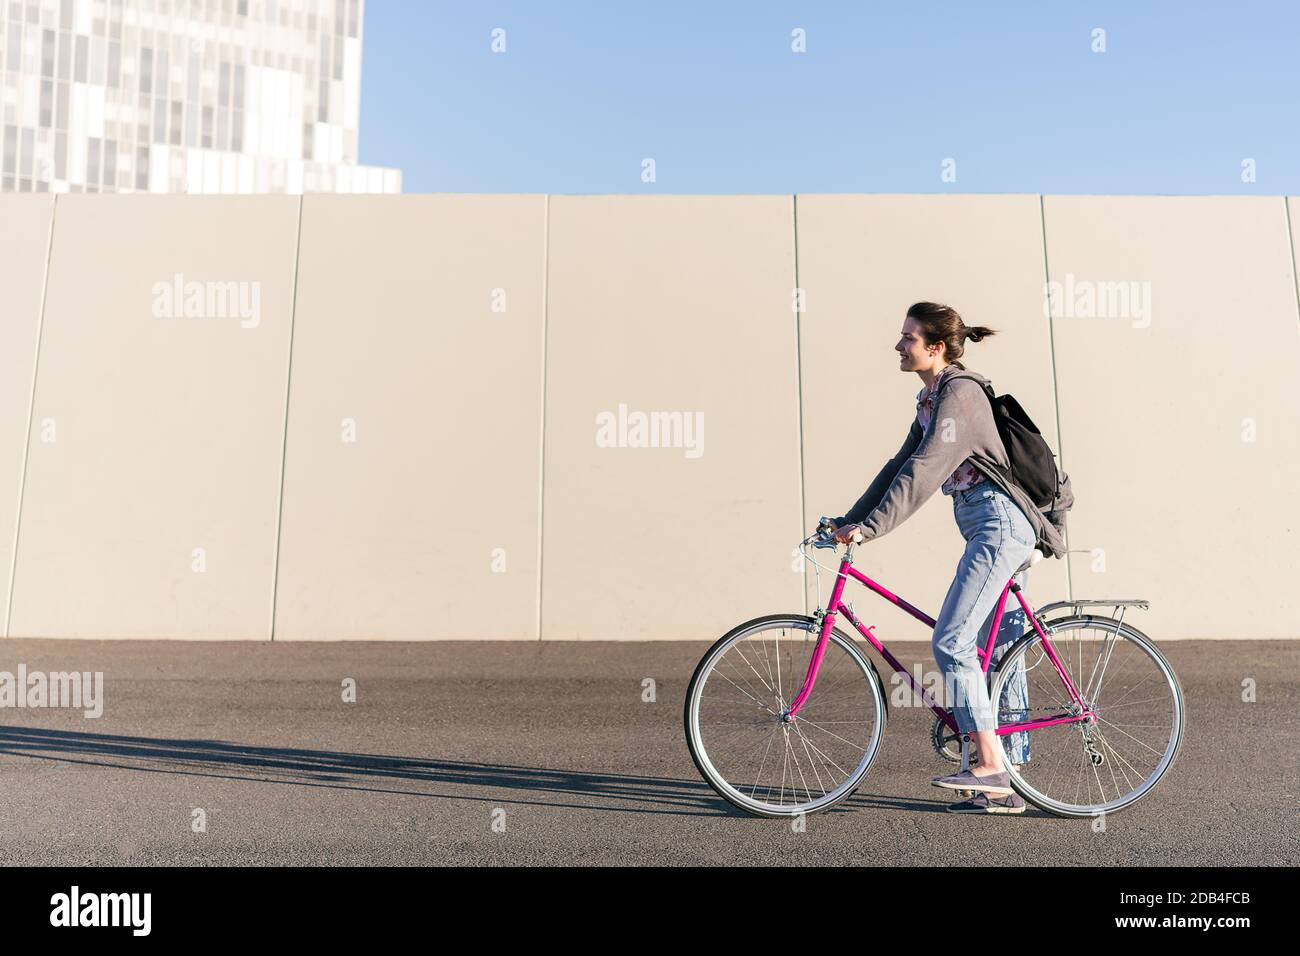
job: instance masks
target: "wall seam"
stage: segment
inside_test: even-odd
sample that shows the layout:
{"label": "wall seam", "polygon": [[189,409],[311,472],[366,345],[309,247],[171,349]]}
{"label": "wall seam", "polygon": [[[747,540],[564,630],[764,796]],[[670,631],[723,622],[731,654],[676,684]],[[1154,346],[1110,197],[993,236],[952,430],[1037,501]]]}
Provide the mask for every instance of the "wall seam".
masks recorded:
{"label": "wall seam", "polygon": [[[1045,219],[1045,197],[1041,193],[1039,197],[1040,213],[1040,233],[1043,253],[1044,285],[1043,295],[1048,319],[1049,341],[1049,353],[1051,361],[1053,396],[1060,466],[1065,471],[1065,461],[1063,435],[1061,423],[1059,391],[1054,333],[1054,319],[1050,305],[1050,274]],[[1069,530],[1067,519],[1064,541],[1066,547],[1065,564],[1067,579],[1067,598],[1073,601],[1073,590],[1072,571],[1069,548]]]}
{"label": "wall seam", "polygon": [[[796,376],[799,466],[799,486],[800,508],[798,531],[800,540],[804,537],[804,526],[807,514],[806,489],[804,414],[804,393],[802,377],[801,331],[803,310],[807,305],[800,283],[797,208],[797,194],[792,194],[792,225],[795,293],[798,306],[794,313],[796,356]],[[808,614],[808,594],[809,590],[808,571],[804,565],[801,588],[803,613]]]}
{"label": "wall seam", "polygon": [[277,517],[274,544],[272,594],[269,636],[271,642],[275,641],[275,626],[278,597],[278,581],[283,512],[284,491],[287,456],[287,443],[294,339],[300,270],[302,225],[305,196],[299,195],[291,303],[284,409],[283,416],[281,461],[277,499]]}
{"label": "wall seam", "polygon": [[542,641],[542,629],[544,518],[545,443],[546,431],[547,357],[549,310],[549,217],[550,193],[544,196],[543,219],[542,334],[541,365],[541,387],[539,438],[538,523],[537,551],[536,632],[538,642]]}
{"label": "wall seam", "polygon": [[35,398],[44,320],[46,311],[58,199],[58,194],[53,194],[50,208],[50,218],[47,236],[47,245],[33,361],[33,367],[29,399],[29,411],[21,466],[17,508],[7,588],[6,611],[3,636],[9,638],[13,606],[17,558],[30,447],[32,425],[35,411]]}
{"label": "wall seam", "polygon": [[1281,197],[1283,206],[1290,255],[1289,260],[1296,295],[1297,309],[1297,327],[1300,331],[1300,274],[1297,275],[1294,236],[1290,213],[1289,199],[1285,195]]}

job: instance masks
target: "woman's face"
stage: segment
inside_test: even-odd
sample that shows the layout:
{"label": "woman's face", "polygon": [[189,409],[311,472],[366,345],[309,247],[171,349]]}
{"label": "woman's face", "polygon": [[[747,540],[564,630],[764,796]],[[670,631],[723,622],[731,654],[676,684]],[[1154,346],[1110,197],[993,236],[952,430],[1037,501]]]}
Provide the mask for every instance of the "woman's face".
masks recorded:
{"label": "woman's face", "polygon": [[941,342],[933,353],[928,349],[918,324],[914,318],[906,317],[895,349],[900,353],[900,370],[914,372],[939,370],[946,364],[942,357],[944,349]]}

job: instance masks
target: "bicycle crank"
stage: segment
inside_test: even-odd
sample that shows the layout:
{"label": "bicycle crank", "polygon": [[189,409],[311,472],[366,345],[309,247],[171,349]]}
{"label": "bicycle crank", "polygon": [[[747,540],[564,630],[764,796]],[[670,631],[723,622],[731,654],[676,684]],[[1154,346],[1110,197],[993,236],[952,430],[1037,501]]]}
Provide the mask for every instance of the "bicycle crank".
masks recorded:
{"label": "bicycle crank", "polygon": [[959,764],[961,760],[961,735],[949,729],[947,725],[941,719],[936,717],[933,724],[931,734],[931,743],[937,755],[948,761]]}

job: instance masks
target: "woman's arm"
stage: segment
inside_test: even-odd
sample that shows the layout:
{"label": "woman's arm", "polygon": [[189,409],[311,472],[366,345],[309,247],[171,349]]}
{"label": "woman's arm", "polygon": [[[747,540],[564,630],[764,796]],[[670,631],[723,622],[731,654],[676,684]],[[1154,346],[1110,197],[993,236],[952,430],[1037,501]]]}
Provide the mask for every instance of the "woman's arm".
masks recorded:
{"label": "woman's arm", "polygon": [[[963,379],[952,382],[941,390],[932,414],[930,427],[913,453],[899,470],[880,502],[862,523],[864,537],[868,540],[881,536],[901,524],[938,490],[946,479],[971,453],[980,437],[997,434],[990,407],[982,388],[974,381]],[[955,428],[944,428],[944,422],[952,419]]]}
{"label": "woman's arm", "polygon": [[897,454],[886,463],[864,493],[845,515],[834,520],[837,529],[850,524],[858,523],[878,505],[886,490],[906,461],[918,447],[922,439],[923,431],[919,423],[914,419],[908,434]]}

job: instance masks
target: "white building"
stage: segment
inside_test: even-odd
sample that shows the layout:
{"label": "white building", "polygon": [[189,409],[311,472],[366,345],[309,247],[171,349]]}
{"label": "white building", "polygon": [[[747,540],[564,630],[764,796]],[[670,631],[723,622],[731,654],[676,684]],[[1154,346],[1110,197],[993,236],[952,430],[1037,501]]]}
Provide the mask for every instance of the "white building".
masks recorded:
{"label": "white building", "polygon": [[0,191],[43,192],[149,191],[202,193],[401,192],[400,170],[357,165],[364,0],[0,0]]}

